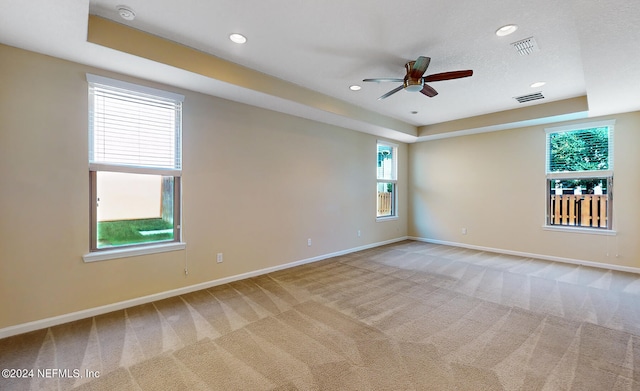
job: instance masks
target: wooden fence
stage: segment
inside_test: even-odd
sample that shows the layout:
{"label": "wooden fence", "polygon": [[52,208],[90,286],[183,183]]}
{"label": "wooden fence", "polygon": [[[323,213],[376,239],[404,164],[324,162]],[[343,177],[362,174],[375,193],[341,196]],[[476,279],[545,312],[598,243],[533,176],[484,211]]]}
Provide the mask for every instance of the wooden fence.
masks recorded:
{"label": "wooden fence", "polygon": [[391,215],[392,209],[392,202],[393,198],[391,192],[378,192],[377,205],[377,216],[387,216]]}
{"label": "wooden fence", "polygon": [[568,194],[562,195],[551,195],[551,201],[550,210],[551,212],[550,225],[562,225],[592,227],[606,228],[608,224],[608,195],[598,195],[584,194],[580,195]]}

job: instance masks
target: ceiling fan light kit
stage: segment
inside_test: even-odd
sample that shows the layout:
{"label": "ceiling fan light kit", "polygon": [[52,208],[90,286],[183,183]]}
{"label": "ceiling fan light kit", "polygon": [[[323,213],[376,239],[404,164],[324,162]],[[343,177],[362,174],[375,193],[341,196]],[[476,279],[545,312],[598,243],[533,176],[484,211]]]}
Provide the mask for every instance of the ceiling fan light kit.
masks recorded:
{"label": "ceiling fan light kit", "polygon": [[416,80],[410,80],[408,79],[404,81],[404,85],[403,86],[406,91],[411,92],[415,92],[419,91],[423,89],[423,81],[422,79]]}
{"label": "ceiling fan light kit", "polygon": [[363,82],[400,82],[404,84],[394,89],[379,97],[378,100],[386,99],[388,97],[403,89],[410,92],[419,92],[428,97],[434,97],[439,93],[425,82],[431,82],[448,80],[460,78],[469,77],[473,75],[473,70],[468,70],[454,71],[428,75],[429,76],[423,76],[431,60],[429,57],[421,56],[415,61],[408,61],[405,65],[406,74],[403,79],[397,78],[383,78],[363,79]]}

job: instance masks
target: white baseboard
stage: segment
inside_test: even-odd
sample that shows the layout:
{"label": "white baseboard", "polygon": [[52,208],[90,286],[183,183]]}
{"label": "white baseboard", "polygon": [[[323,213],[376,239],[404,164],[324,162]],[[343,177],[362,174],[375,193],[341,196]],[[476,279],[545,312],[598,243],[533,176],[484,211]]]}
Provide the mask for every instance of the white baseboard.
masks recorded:
{"label": "white baseboard", "polygon": [[471,249],[517,256],[540,259],[544,260],[592,267],[640,274],[640,268],[623,266],[576,259],[553,256],[541,254],[523,252],[468,244],[463,243],[416,237],[408,237],[409,240],[412,240],[424,242]]}
{"label": "white baseboard", "polygon": [[274,272],[281,270],[359,251],[394,243],[409,239],[407,236],[344,250],[271,267],[257,270],[193,285],[115,303],[43,319],[4,328],[0,329],[0,339],[20,334],[50,327],[123,309],[197,291],[232,282]]}

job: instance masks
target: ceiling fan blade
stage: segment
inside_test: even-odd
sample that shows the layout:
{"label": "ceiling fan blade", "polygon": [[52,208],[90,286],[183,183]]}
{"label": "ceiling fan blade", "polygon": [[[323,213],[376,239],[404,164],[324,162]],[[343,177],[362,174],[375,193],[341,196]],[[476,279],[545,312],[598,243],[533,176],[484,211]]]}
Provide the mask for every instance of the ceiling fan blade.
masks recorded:
{"label": "ceiling fan blade", "polygon": [[454,71],[435,74],[429,75],[423,78],[425,82],[430,82],[439,81],[469,77],[473,75],[473,70],[462,70],[460,71]]}
{"label": "ceiling fan blade", "polygon": [[363,79],[363,82],[402,82],[405,80],[402,78],[372,78],[368,79]]}
{"label": "ceiling fan blade", "polygon": [[437,95],[438,93],[437,91],[430,86],[426,84],[424,84],[423,88],[420,92],[425,95],[429,97],[433,97]]}
{"label": "ceiling fan blade", "polygon": [[408,71],[408,76],[413,79],[419,79],[424,73],[429,65],[430,61],[429,57],[420,56],[413,64],[409,72]]}
{"label": "ceiling fan blade", "polygon": [[404,85],[402,85],[394,89],[379,97],[378,100],[381,100],[386,98],[398,92],[404,88]]}

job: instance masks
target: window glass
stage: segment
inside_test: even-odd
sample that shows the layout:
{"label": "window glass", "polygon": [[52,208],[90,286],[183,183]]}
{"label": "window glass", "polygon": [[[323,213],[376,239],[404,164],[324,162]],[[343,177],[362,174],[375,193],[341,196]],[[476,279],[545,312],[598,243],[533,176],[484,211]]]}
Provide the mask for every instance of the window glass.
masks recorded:
{"label": "window glass", "polygon": [[395,183],[385,182],[378,182],[377,203],[377,217],[389,217],[395,215],[394,205],[395,197]]}
{"label": "window glass", "polygon": [[607,170],[610,168],[609,153],[609,127],[597,127],[599,128],[581,129],[572,131],[558,132],[549,134],[549,151],[548,172],[592,171],[601,170]]}
{"label": "window glass", "polygon": [[174,177],[155,175],[101,171],[96,173],[97,195],[97,248],[101,249],[109,247],[170,240],[174,240]]}
{"label": "window glass", "polygon": [[612,178],[606,177],[601,178],[554,180],[549,181],[550,209],[549,224],[580,227],[608,228],[610,215],[609,208],[609,188],[612,182]]}

